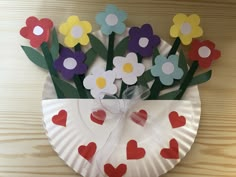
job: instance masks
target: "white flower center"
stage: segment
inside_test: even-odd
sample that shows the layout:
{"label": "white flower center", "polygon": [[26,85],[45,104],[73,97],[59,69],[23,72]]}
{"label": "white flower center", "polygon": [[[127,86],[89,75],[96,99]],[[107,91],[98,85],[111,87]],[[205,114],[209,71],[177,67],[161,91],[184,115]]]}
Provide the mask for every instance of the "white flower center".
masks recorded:
{"label": "white flower center", "polygon": [[163,73],[166,73],[164,74],[168,75],[174,72],[174,66],[171,62],[167,62],[162,65],[162,69]]}
{"label": "white flower center", "polygon": [[116,15],[114,14],[110,14],[106,16],[105,20],[107,24],[107,25],[111,26],[115,26],[118,22],[118,19]]}
{"label": "white flower center", "polygon": [[43,28],[39,26],[35,26],[33,30],[33,34],[38,35],[36,36],[40,36],[44,31],[44,29]]}
{"label": "white flower center", "polygon": [[72,70],[77,66],[77,62],[74,58],[68,57],[70,58],[66,58],[63,63],[63,65],[66,69],[71,70]]}
{"label": "white flower center", "polygon": [[204,46],[203,46],[198,49],[198,53],[200,57],[205,58],[209,57],[211,53],[211,51],[208,47]]}
{"label": "white flower center", "polygon": [[190,24],[185,22],[185,23],[182,24],[181,29],[180,29],[182,34],[187,35],[191,33],[192,29],[191,25]]}
{"label": "white flower center", "polygon": [[147,47],[148,43],[149,43],[149,39],[145,37],[141,37],[139,40],[139,46],[141,46],[143,48]]}
{"label": "white flower center", "polygon": [[80,38],[83,34],[83,29],[79,26],[75,26],[71,29],[71,33],[74,38]]}

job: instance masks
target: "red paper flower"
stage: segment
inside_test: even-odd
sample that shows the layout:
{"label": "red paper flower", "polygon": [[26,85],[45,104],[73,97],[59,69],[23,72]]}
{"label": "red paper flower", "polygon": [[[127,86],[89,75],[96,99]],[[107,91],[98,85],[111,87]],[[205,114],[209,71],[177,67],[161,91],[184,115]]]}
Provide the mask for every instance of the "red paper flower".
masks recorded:
{"label": "red paper flower", "polygon": [[49,38],[50,34],[50,30],[53,26],[53,22],[50,19],[46,18],[40,19],[40,20],[35,17],[31,16],[26,21],[26,26],[24,27],[20,30],[20,34],[25,38],[29,39],[30,41],[30,45],[35,48],[38,48],[43,42],[47,42]]}
{"label": "red paper flower", "polygon": [[193,41],[191,45],[191,49],[188,54],[190,59],[196,61],[194,60],[198,61],[199,65],[203,68],[207,68],[211,66],[212,61],[217,59],[220,57],[221,53],[220,51],[215,49],[215,44],[211,41],[207,40],[200,42],[202,41],[197,40],[193,40]]}

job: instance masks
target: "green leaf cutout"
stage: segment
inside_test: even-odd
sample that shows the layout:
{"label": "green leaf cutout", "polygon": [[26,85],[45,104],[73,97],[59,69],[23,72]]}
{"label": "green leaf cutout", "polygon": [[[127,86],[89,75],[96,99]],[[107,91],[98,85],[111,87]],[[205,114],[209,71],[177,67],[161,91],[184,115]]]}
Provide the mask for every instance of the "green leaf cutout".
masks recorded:
{"label": "green leaf cutout", "polygon": [[174,100],[174,99],[178,94],[180,91],[179,90],[175,90],[175,91],[170,92],[162,95],[157,98],[160,100]]}
{"label": "green leaf cutout", "polygon": [[150,70],[148,70],[144,72],[143,75],[138,78],[138,82],[143,85],[144,84],[145,84],[155,79],[154,78],[152,75]]}
{"label": "green leaf cutout", "polygon": [[50,50],[54,61],[55,60],[58,58],[59,52],[59,44],[56,30],[57,29],[53,28],[52,35],[52,45]]}
{"label": "green leaf cutout", "polygon": [[178,66],[183,70],[184,74],[182,78],[184,78],[185,75],[188,71],[188,66],[186,60],[186,58],[183,52],[183,50],[181,50],[180,53],[179,58],[179,62]]}
{"label": "green leaf cutout", "polygon": [[93,48],[90,48],[86,53],[86,57],[85,64],[89,67],[92,65],[95,60],[97,55],[95,51],[94,52]]}
{"label": "green leaf cutout", "polygon": [[114,52],[114,56],[124,56],[125,53],[128,47],[129,36],[128,36],[124,38],[117,44],[117,46],[115,48]]}
{"label": "green leaf cutout", "polygon": [[30,47],[26,46],[21,46],[28,58],[35,64],[40,67],[44,69],[47,69],[48,71],[48,69],[44,56],[41,54],[36,50]]}
{"label": "green leaf cutout", "polygon": [[208,81],[211,77],[212,73],[212,70],[210,70],[206,72],[198,75],[194,77],[193,78],[189,85],[189,86],[198,85]]}
{"label": "green leaf cutout", "polygon": [[52,76],[51,76],[53,81],[61,91],[64,95],[64,98],[80,98],[80,96],[78,92],[77,93],[77,89],[70,84],[56,77]]}
{"label": "green leaf cutout", "polygon": [[91,34],[88,34],[90,41],[92,47],[95,52],[105,60],[107,60],[107,50],[103,43],[96,37],[90,33]]}

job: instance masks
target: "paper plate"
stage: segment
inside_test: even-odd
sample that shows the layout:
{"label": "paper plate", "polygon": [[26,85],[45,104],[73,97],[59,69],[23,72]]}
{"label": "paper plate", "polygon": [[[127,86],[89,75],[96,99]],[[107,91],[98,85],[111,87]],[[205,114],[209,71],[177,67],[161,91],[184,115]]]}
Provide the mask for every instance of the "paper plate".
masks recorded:
{"label": "paper plate", "polygon": [[[91,118],[95,100],[91,99],[56,99],[56,95],[50,77],[47,77],[44,87],[42,105],[44,127],[50,143],[60,158],[64,160],[67,165],[72,168],[78,173],[86,177],[100,177],[104,176],[115,177],[121,176],[128,177],[134,176],[139,177],[147,177],[160,176],[173,168],[186,154],[190,149],[195,139],[199,124],[201,111],[199,94],[197,86],[192,87],[187,90],[183,99],[179,101],[169,100],[151,100],[141,101],[129,110],[129,114],[120,114],[120,119],[111,118],[114,116],[105,110],[104,121],[97,121]],[[140,114],[143,110],[146,114],[143,124],[133,119],[132,114]],[[169,52],[170,46],[163,40],[159,48],[161,54],[165,54]],[[106,104],[113,104],[114,101],[119,102],[124,102],[124,100],[104,100]],[[101,33],[97,31],[96,36],[100,38],[105,44],[107,39],[103,39]],[[119,130],[119,137],[111,136]],[[120,131],[120,124],[121,120],[123,120],[124,125]],[[98,64],[103,65],[102,61],[98,60]],[[121,35],[116,41],[123,37]],[[148,63],[144,63],[148,68]]]}

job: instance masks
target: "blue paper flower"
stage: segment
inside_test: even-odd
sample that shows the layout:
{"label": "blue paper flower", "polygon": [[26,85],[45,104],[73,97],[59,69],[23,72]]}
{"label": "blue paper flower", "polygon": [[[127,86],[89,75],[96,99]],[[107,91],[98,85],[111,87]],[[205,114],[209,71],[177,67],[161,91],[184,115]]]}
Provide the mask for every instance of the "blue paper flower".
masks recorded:
{"label": "blue paper flower", "polygon": [[96,15],[96,21],[100,26],[101,24],[101,32],[106,35],[110,35],[113,32],[120,34],[121,34],[125,31],[126,27],[123,21],[125,21],[127,17],[127,15],[124,11],[120,10],[114,5],[107,5],[105,12],[100,12],[100,13]]}
{"label": "blue paper flower", "polygon": [[172,85],[174,81],[174,79],[181,79],[183,75],[184,74],[182,69],[178,67],[179,57],[176,55],[172,55],[167,58],[165,56],[159,55],[155,58],[155,64],[151,69],[151,74],[155,77],[159,77],[162,84],[168,86]]}

